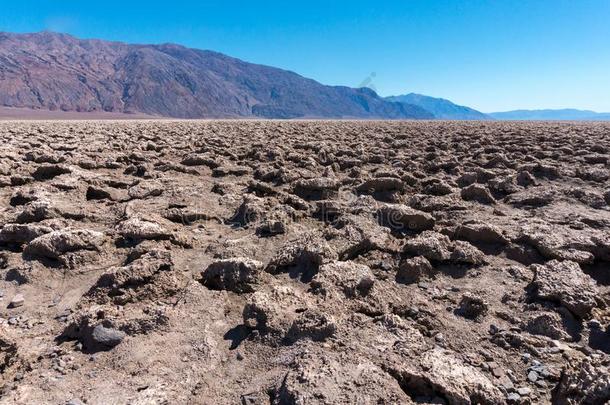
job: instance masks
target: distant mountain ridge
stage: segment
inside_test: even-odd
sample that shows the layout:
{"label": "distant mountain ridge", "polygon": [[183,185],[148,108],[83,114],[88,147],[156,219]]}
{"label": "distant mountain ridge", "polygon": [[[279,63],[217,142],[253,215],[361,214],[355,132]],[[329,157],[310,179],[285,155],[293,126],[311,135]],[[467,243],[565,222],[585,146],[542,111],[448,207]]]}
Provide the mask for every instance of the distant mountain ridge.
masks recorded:
{"label": "distant mountain ridge", "polygon": [[567,109],[544,109],[540,110],[518,110],[503,112],[488,113],[492,117],[499,120],[584,120],[601,121],[610,120],[610,113],[599,113],[589,110]]}
{"label": "distant mountain ridge", "polygon": [[174,44],[146,45],[78,38],[65,34],[46,32],[27,34],[0,33],[0,106],[10,113],[24,114],[22,110],[47,112],[59,111],[71,113],[129,114],[134,117],[206,118],[259,118],[390,119],[504,120],[610,120],[610,113],[571,109],[553,110],[519,110],[486,114],[447,100],[413,93],[383,98],[369,88],[352,88],[344,86],[328,86],[286,70],[250,63],[215,52],[188,48]]}
{"label": "distant mountain ridge", "polygon": [[493,118],[483,113],[469,107],[458,105],[448,100],[441,98],[436,98],[414,93],[403,95],[386,97],[386,100],[415,105],[420,107],[428,111],[434,115],[436,119],[457,120],[489,120]]}
{"label": "distant mountain ridge", "polygon": [[66,34],[43,32],[31,34],[0,33],[0,106],[9,107],[67,111],[129,113],[178,118],[228,118],[232,117],[299,118],[433,119],[433,114],[418,106],[385,100],[368,88],[355,89],[343,86],[326,86],[292,72],[267,66],[252,64],[216,52],[193,49],[173,44],[139,45],[99,40],[82,40]]}

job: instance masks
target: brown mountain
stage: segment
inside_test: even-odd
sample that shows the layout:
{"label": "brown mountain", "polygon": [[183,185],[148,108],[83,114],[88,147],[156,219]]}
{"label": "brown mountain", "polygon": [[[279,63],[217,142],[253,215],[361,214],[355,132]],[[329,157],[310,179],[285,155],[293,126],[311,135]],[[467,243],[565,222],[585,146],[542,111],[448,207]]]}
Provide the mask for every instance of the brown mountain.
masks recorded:
{"label": "brown mountain", "polygon": [[181,118],[234,117],[294,118],[301,117],[340,118],[378,118],[393,119],[416,118],[433,118],[433,115],[420,107],[403,103],[386,101],[368,88],[355,89],[341,86],[326,86],[289,71],[249,63],[214,52],[187,48],[176,44],[139,45],[97,40],[83,40],[64,34],[43,32],[31,34],[0,33],[0,106],[53,110],[88,112],[98,111],[145,114]]}

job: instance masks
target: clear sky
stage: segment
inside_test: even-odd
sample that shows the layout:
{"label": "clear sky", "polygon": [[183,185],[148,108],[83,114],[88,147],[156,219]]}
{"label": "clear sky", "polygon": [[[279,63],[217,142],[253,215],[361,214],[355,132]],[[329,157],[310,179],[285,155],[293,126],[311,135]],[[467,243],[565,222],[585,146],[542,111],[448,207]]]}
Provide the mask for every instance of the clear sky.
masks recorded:
{"label": "clear sky", "polygon": [[610,112],[610,0],[475,0],[307,1],[155,1],[109,0],[101,1],[61,0],[0,0],[0,30],[14,32],[59,31],[85,38],[96,38],[141,43],[175,42],[191,47],[214,50],[249,61],[288,69],[326,84],[339,84],[353,87],[370,84],[383,96],[415,92],[444,98],[488,112],[518,109],[575,107]]}

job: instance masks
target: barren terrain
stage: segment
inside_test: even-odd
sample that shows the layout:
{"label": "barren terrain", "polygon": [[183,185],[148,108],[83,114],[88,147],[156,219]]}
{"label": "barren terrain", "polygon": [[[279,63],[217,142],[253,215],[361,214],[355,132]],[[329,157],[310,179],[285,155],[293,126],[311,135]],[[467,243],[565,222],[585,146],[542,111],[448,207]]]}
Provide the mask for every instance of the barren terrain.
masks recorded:
{"label": "barren terrain", "polygon": [[610,124],[305,121],[279,122],[257,121],[160,122],[148,121],[24,122],[0,122],[0,402],[24,404],[410,404],[526,403],[597,404],[610,400],[610,179]]}

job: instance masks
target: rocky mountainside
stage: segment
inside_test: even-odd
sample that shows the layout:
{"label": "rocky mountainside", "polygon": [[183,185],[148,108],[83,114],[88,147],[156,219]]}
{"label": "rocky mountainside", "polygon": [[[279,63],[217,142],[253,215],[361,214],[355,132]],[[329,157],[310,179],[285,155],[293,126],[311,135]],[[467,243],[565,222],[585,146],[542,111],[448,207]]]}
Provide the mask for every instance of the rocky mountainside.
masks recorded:
{"label": "rocky mountainside", "polygon": [[37,109],[87,112],[96,111],[137,113],[180,118],[231,117],[293,118],[297,117],[415,119],[433,118],[432,114],[417,106],[387,101],[368,88],[356,89],[339,86],[327,86],[285,70],[249,63],[214,52],[192,49],[173,44],[151,45],[137,45],[97,40],[83,40],[64,34],[44,32],[32,34],[0,33],[0,105],[7,107],[23,107]]}
{"label": "rocky mountainside", "polygon": [[505,120],[557,120],[580,121],[606,121],[610,120],[610,113],[599,113],[587,110],[569,109],[545,109],[543,110],[518,110],[502,112],[490,113],[489,115],[496,119]]}
{"label": "rocky mountainside", "polygon": [[418,106],[432,113],[437,119],[458,120],[489,120],[493,118],[472,108],[455,104],[448,100],[440,98],[436,98],[414,93],[404,95],[387,97],[386,100],[395,102],[399,102]]}

